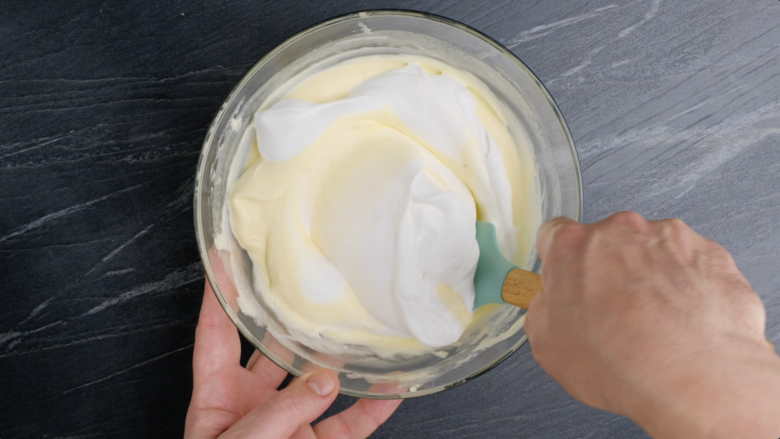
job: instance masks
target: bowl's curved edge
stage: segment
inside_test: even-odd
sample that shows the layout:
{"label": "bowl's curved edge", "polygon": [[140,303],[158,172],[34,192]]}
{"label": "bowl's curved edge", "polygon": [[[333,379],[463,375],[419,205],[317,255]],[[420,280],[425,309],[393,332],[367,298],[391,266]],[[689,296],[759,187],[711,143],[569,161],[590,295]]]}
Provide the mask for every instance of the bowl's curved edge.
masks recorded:
{"label": "bowl's curved edge", "polygon": [[[579,158],[568,126],[556,102],[536,74],[511,51],[494,39],[463,23],[431,13],[401,9],[382,9],[354,12],[345,14],[318,22],[296,33],[271,50],[252,66],[232,90],[213,120],[205,138],[199,157],[194,188],[193,203],[196,240],[206,277],[223,309],[242,335],[257,349],[279,367],[296,377],[300,374],[263,347],[261,343],[250,333],[230,307],[220,289],[210,265],[203,235],[201,214],[201,183],[206,164],[205,158],[210,150],[216,130],[226,113],[227,103],[231,102],[250,76],[259,69],[272,57],[296,40],[323,27],[348,20],[375,15],[395,15],[434,20],[465,31],[483,40],[514,61],[534,79],[553,110],[568,141],[574,165],[578,190],[579,203],[576,221],[581,222],[583,215],[583,188]],[[339,393],[349,396],[374,399],[405,399],[422,397],[460,386],[481,376],[499,365],[517,351],[527,340],[527,336],[523,336],[521,340],[492,363],[453,383],[420,391],[395,394],[380,394],[340,388]]]}

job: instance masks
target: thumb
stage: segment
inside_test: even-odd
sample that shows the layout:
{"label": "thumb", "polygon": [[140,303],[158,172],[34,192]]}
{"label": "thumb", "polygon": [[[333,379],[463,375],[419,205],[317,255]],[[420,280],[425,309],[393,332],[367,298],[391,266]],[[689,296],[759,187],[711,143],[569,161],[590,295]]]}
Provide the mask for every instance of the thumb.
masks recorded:
{"label": "thumb", "polygon": [[553,243],[557,232],[563,227],[566,226],[578,225],[580,224],[570,218],[562,217],[556,217],[542,224],[537,233],[536,247],[538,255],[542,261],[545,261]]}
{"label": "thumb", "polygon": [[303,376],[253,410],[224,433],[220,438],[247,438],[251,437],[274,438],[288,438],[302,425],[311,423],[327,409],[336,397],[339,386],[339,380],[336,373],[327,369],[319,369]]}

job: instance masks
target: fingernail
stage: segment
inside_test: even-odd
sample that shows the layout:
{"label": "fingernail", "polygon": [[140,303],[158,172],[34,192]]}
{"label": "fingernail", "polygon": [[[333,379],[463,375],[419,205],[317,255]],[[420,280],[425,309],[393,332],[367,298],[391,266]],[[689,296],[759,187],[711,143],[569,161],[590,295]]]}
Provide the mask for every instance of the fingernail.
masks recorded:
{"label": "fingernail", "polygon": [[306,380],[306,384],[316,393],[321,396],[325,396],[331,394],[335,387],[332,379],[328,373],[324,371],[320,370],[311,374]]}

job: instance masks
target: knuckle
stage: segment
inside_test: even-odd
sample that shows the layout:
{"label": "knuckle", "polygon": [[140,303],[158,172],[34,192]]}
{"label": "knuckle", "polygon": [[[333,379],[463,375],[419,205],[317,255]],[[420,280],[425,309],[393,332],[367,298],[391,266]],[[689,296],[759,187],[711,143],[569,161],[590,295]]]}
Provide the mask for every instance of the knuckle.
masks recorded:
{"label": "knuckle", "polygon": [[717,277],[725,276],[737,283],[747,283],[738,268],[732,256],[726,249],[716,242],[711,241],[699,248],[697,252],[698,258],[698,264],[704,272]]}
{"label": "knuckle", "polygon": [[732,256],[725,248],[718,244],[715,244],[712,248],[710,254],[711,263],[715,266],[716,269],[727,270],[732,271],[737,269],[736,264]]}
{"label": "knuckle", "polygon": [[693,260],[700,245],[697,234],[681,220],[675,218],[656,222],[654,227],[655,239],[660,246],[668,251],[676,253],[682,260],[689,261]]}
{"label": "knuckle", "polygon": [[[364,405],[361,405],[360,408],[361,418],[363,418],[365,423],[362,427],[363,430],[367,427],[372,431],[379,427],[383,423],[384,419],[376,412],[369,409]],[[349,432],[349,437],[356,437],[359,435],[361,428],[357,428],[351,424],[344,422],[346,430]]]}
{"label": "knuckle", "polygon": [[636,212],[632,211],[622,211],[614,214],[607,218],[608,221],[617,223],[632,227],[637,229],[642,228],[647,224],[647,220],[642,217],[641,215]]}
{"label": "knuckle", "polygon": [[583,238],[584,226],[577,223],[566,223],[559,227],[553,236],[552,241],[555,246],[573,246]]}
{"label": "knuckle", "polygon": [[672,219],[668,219],[657,222],[660,233],[663,237],[670,238],[680,237],[685,236],[691,233],[692,231],[688,225],[680,219],[674,218]]}
{"label": "knuckle", "polygon": [[356,433],[353,429],[352,425],[348,422],[340,417],[336,416],[338,417],[330,418],[334,420],[333,434],[327,437],[340,438],[348,438],[357,437]]}
{"label": "knuckle", "polygon": [[760,338],[764,336],[766,321],[766,309],[761,299],[749,286],[736,284],[733,290],[731,300],[731,311],[739,323],[740,329],[746,329],[752,332]]}
{"label": "knuckle", "polygon": [[540,235],[546,235],[553,234],[558,228],[566,223],[566,219],[561,217],[557,217],[549,220],[543,223],[540,227],[538,233]]}
{"label": "knuckle", "polygon": [[571,221],[565,221],[553,224],[551,228],[544,232],[541,244],[537,244],[537,250],[546,253],[542,256],[546,262],[559,259],[564,255],[570,253],[571,249],[579,245],[579,241],[583,235],[584,226],[578,223]]}
{"label": "knuckle", "polygon": [[676,231],[683,231],[690,230],[689,226],[682,220],[678,218],[672,218],[670,219],[664,220],[661,222],[669,225],[667,226]]}
{"label": "knuckle", "polygon": [[[764,308],[763,303],[758,295],[751,289],[746,287],[746,285],[741,285],[742,287],[735,288],[736,295],[736,300],[743,306],[749,309],[754,309],[763,310]],[[742,284],[739,280],[736,280],[737,285]]]}
{"label": "knuckle", "polygon": [[297,398],[290,392],[281,391],[275,400],[278,411],[282,413],[296,413],[301,412],[303,408],[301,403],[300,398]]}

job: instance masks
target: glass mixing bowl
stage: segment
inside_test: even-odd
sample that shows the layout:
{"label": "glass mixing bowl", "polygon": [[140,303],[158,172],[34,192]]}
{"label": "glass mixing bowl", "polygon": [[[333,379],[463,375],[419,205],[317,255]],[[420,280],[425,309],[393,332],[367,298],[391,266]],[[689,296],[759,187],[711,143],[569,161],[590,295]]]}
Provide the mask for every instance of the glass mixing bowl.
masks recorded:
{"label": "glass mixing bowl", "polygon": [[[525,311],[509,306],[490,305],[479,310],[482,315],[467,330],[457,343],[428,354],[391,359],[368,355],[336,355],[317,352],[286,337],[284,324],[266,309],[260,296],[252,292],[252,266],[248,256],[230,232],[226,204],[231,186],[241,173],[248,149],[241,138],[255,111],[268,105],[269,101],[290,78],[309,69],[326,67],[352,57],[371,54],[416,54],[435,58],[472,73],[485,83],[505,106],[512,135],[530,148],[535,161],[537,192],[541,201],[542,221],[561,215],[581,221],[582,203],[581,179],[576,151],[567,126],[555,103],[538,78],[513,54],[494,40],[460,23],[434,15],[403,11],[368,11],[341,16],[316,25],[293,36],[266,55],[248,72],[231,93],[214,120],[206,137],[198,166],[195,193],[195,225],[199,248],[208,279],[225,311],[240,331],[254,346],[275,363],[297,377],[318,366],[329,367],[340,372],[341,393],[359,397],[394,399],[428,395],[467,382],[497,365],[518,349],[527,340],[522,327]],[[262,317],[251,317],[244,312],[253,308]],[[542,263],[536,258],[531,269],[538,272]]]}

